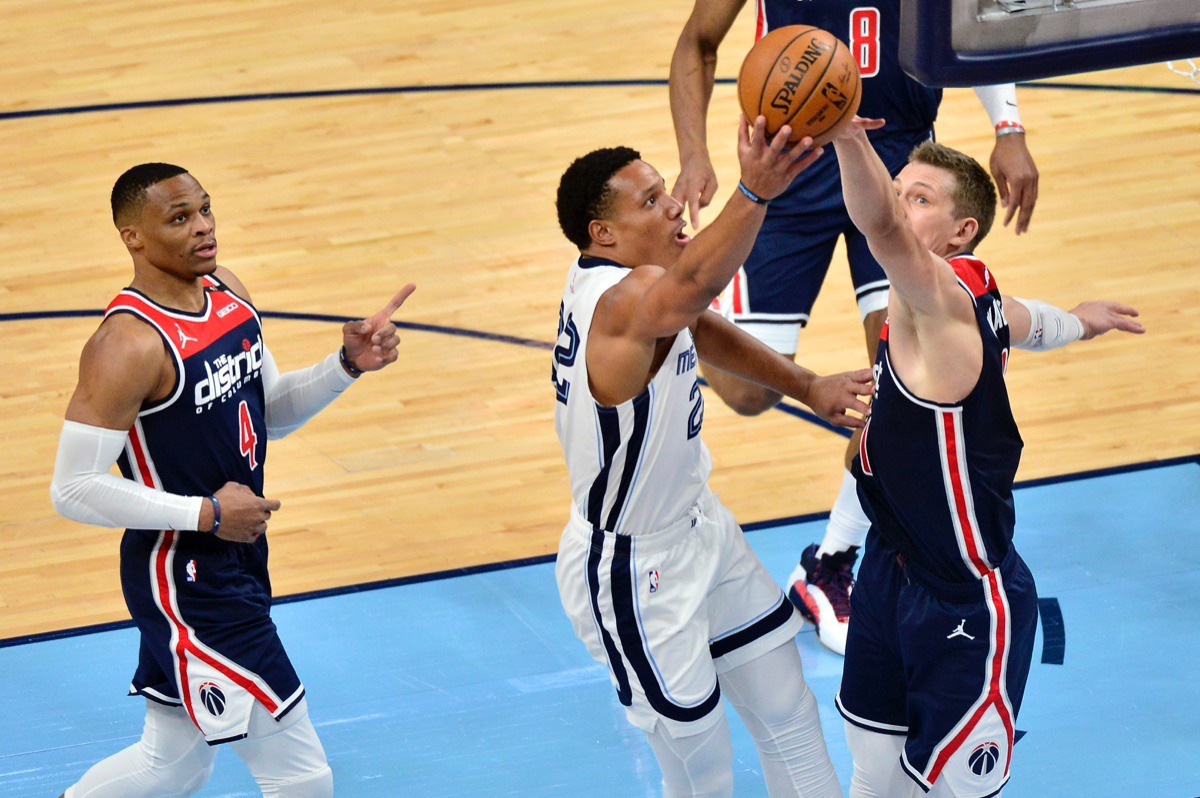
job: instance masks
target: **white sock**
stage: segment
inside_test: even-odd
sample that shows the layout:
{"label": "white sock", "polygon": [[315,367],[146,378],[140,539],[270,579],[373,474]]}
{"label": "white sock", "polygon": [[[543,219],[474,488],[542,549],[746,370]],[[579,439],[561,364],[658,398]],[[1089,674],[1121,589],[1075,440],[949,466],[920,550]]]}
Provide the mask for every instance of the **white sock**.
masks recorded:
{"label": "white sock", "polygon": [[861,506],[857,493],[855,479],[849,471],[844,471],[841,487],[834,505],[831,511],[824,538],[818,549],[817,557],[845,551],[854,545],[860,547],[864,544],[870,523]]}

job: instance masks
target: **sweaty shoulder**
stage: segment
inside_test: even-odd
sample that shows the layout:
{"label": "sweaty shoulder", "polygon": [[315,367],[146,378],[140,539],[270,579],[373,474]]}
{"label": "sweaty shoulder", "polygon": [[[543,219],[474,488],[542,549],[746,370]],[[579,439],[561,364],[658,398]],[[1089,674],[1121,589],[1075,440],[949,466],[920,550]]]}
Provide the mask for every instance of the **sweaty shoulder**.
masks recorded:
{"label": "sweaty shoulder", "polygon": [[213,275],[215,277],[227,285],[237,294],[249,302],[253,301],[248,292],[244,284],[227,268],[219,265]]}
{"label": "sweaty shoulder", "polygon": [[68,420],[114,429],[128,429],[144,401],[158,399],[169,386],[169,361],[163,340],[155,329],[146,322],[129,313],[116,313],[107,317],[85,345],[80,359],[79,382],[68,406],[66,416]]}
{"label": "sweaty shoulder", "polygon": [[629,329],[632,322],[636,321],[642,298],[649,289],[661,279],[665,272],[662,267],[651,265],[636,267],[603,293],[598,301],[592,324],[593,329],[599,329],[608,334],[620,334]]}

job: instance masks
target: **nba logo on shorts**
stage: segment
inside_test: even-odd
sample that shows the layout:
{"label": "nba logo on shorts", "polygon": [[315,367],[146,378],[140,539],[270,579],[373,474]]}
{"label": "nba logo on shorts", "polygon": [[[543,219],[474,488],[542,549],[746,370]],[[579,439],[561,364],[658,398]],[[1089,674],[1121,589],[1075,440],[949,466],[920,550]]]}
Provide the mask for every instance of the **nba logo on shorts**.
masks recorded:
{"label": "nba logo on shorts", "polygon": [[206,681],[199,686],[199,696],[203,704],[210,714],[215,716],[219,716],[223,714],[226,703],[226,699],[221,689],[215,683]]}
{"label": "nba logo on shorts", "polygon": [[969,768],[976,776],[984,776],[990,773],[997,764],[1000,752],[998,745],[994,742],[989,741],[979,745],[972,751],[968,761]]}
{"label": "nba logo on shorts", "polygon": [[190,559],[185,566],[186,576],[186,581],[190,583],[196,582],[197,567],[195,559]]}
{"label": "nba logo on shorts", "polygon": [[649,571],[648,575],[649,583],[649,592],[653,593],[657,592],[659,585],[659,572],[655,569]]}

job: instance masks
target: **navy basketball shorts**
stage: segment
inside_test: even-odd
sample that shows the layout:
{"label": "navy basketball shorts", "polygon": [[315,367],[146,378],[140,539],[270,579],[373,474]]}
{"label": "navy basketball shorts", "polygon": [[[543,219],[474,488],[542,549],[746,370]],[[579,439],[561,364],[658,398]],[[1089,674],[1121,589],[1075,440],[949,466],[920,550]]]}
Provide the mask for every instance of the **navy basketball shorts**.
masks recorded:
{"label": "navy basketball shorts", "polygon": [[723,719],[718,676],[790,642],[802,626],[802,619],[746,542],[731,512],[710,494],[700,499],[688,515],[665,529],[630,535],[595,530],[575,508],[560,540],[556,566],[556,578],[563,607],[575,631],[595,660],[608,666],[611,681],[629,722],[650,734],[662,722],[674,738],[705,732]]}
{"label": "navy basketball shorts", "polygon": [[129,692],[169,706],[182,706],[210,745],[246,738],[254,705],[258,702],[279,720],[305,696],[303,687],[283,647],[270,614],[270,587],[266,569],[266,538],[261,538],[254,544],[231,543],[203,533],[174,531],[156,532],[128,530],[121,542],[121,579],[127,605],[141,633],[139,661]]}
{"label": "navy basketball shorts", "polygon": [[1002,564],[975,583],[931,587],[918,582],[900,563],[895,552],[875,538],[868,543],[852,597],[842,684],[836,702],[845,720],[870,731],[907,736],[900,767],[926,791],[943,779],[959,798],[983,798],[1001,791],[1009,776],[1015,723],[1029,672],[1037,622],[1037,592],[1032,576],[1014,548]]}

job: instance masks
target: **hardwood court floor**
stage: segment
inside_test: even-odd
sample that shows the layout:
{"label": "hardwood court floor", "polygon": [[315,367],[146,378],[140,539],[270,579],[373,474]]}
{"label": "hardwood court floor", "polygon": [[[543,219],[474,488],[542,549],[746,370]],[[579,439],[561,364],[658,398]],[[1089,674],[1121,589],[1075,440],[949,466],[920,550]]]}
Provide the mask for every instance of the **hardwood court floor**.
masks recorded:
{"label": "hardwood court floor", "polygon": [[[161,159],[187,166],[213,196],[223,263],[241,276],[263,311],[351,316],[373,312],[405,281],[420,286],[400,318],[421,324],[523,338],[525,343],[421,329],[405,332],[400,363],[369,377],[303,430],[271,446],[266,491],[284,503],[271,528],[275,590],[287,594],[552,553],[570,500],[554,431],[547,359],[564,272],[574,253],[556,228],[552,204],[558,177],[571,159],[599,145],[635,145],[671,181],[678,170],[664,79],[688,2],[366,2],[347,7],[309,1],[204,4],[7,2],[0,53],[0,394],[0,639],[125,618],[116,572],[118,534],[57,518],[46,497],[62,414],[73,386],[78,355],[97,318],[60,317],[61,310],[100,310],[132,273],[108,216],[107,196],[115,176],[134,163]],[[1119,298],[1140,307],[1150,333],[1142,339],[1109,337],[1064,353],[1015,357],[1009,383],[1027,447],[1021,479],[1200,453],[1200,275],[1195,262],[1200,246],[1200,90],[1154,64],[1020,89],[1022,109],[1043,182],[1031,233],[1020,238],[998,228],[980,251],[1008,292],[1068,305],[1087,297]],[[829,509],[838,483],[844,439],[782,412],[739,419],[709,396],[705,436],[715,458],[714,486],[745,523]],[[822,372],[865,366],[857,315],[840,253],[800,346],[800,360]],[[270,317],[266,340],[284,369],[308,365],[337,347],[337,324]],[[947,91],[938,128],[940,139],[987,160],[991,128],[970,91]],[[734,88],[722,83],[712,102],[710,141],[725,198],[736,180]],[[723,47],[718,75],[732,77],[752,35],[747,10]]]}

